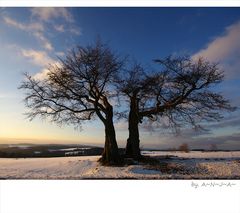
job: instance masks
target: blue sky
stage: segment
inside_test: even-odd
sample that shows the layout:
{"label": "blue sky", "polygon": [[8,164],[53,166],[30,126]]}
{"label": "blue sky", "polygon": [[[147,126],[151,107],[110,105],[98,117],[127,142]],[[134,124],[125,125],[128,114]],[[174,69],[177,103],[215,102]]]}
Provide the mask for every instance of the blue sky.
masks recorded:
{"label": "blue sky", "polygon": [[[22,72],[28,72],[40,78],[45,74],[47,64],[56,62],[57,56],[63,57],[67,51],[78,44],[83,45],[91,43],[99,36],[105,41],[120,55],[128,55],[144,64],[152,65],[152,59],[163,57],[173,54],[187,54],[193,57],[203,56],[211,61],[218,62],[225,71],[226,80],[215,89],[220,91],[230,100],[234,106],[239,106],[240,102],[239,94],[240,88],[240,8],[0,8],[0,15],[0,103],[0,143],[31,142],[42,143],[57,142],[103,144],[104,137],[102,124],[97,120],[83,125],[83,131],[78,131],[71,127],[61,127],[39,119],[29,122],[23,114],[26,110],[22,101],[24,92],[17,89],[23,79]],[[219,148],[240,149],[240,112],[236,112],[225,115],[225,119],[218,123],[207,124],[210,130],[208,134],[196,133],[189,129],[183,130],[181,135],[177,136],[171,135],[157,131],[150,133],[143,128],[141,132],[141,139],[143,147],[151,147],[162,148],[175,147],[186,141],[193,148],[208,148],[212,143],[216,143]],[[127,136],[127,122],[121,121],[116,124],[117,136],[120,146],[124,146]]]}

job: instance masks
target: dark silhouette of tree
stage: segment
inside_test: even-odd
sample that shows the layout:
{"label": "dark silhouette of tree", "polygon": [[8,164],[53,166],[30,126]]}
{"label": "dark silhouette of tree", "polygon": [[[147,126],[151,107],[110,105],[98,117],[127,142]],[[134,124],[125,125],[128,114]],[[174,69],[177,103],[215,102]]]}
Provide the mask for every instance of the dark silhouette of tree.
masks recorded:
{"label": "dark silhouette of tree", "polygon": [[125,74],[118,81],[118,90],[128,98],[130,110],[128,118],[129,128],[129,137],[127,141],[126,151],[126,155],[138,159],[141,157],[139,146],[139,124],[145,121],[164,123],[164,126],[177,131],[181,129],[181,127],[192,126],[196,129],[201,128],[200,124],[207,121],[215,121],[222,118],[222,111],[232,111],[234,109],[226,99],[219,93],[213,91],[210,87],[222,82],[224,76],[217,64],[209,62],[201,58],[194,60],[188,57],[168,57],[162,60],[153,60],[162,67],[158,72],[151,71],[145,72],[143,68],[139,65],[135,65]]}
{"label": "dark silhouette of tree", "polygon": [[[152,86],[156,84],[155,78],[147,75],[144,70],[140,64],[135,63],[131,68],[127,70],[123,73],[119,73],[117,80],[116,79],[117,85],[117,91],[119,92],[119,96],[123,95],[126,96],[129,103],[128,123],[129,136],[127,140],[126,153],[127,156],[130,157],[135,156],[133,157],[137,159],[141,157],[140,152],[139,128],[139,123],[143,122],[139,116],[141,103],[148,99],[151,95],[152,91]],[[121,114],[120,113],[120,117],[124,117],[128,110],[127,110]]]}
{"label": "dark silhouette of tree", "polygon": [[189,152],[189,147],[187,143],[184,143],[180,145],[178,149],[180,151],[187,153]]}
{"label": "dark silhouette of tree", "polygon": [[216,144],[211,144],[210,146],[210,150],[213,151],[217,151],[218,149]]}
{"label": "dark silhouette of tree", "polygon": [[77,127],[81,126],[84,121],[91,120],[97,116],[102,122],[105,128],[105,142],[104,151],[100,160],[104,164],[117,164],[121,161],[118,151],[118,147],[115,134],[115,130],[113,122],[113,107],[110,103],[111,93],[111,84],[116,74],[121,68],[123,64],[123,61],[113,53],[107,45],[104,45],[99,41],[92,45],[85,47],[80,46],[68,53],[65,59],[60,59],[60,65],[54,64],[50,65],[46,78],[39,80],[25,73],[26,79],[21,85],[20,88],[26,90],[25,104],[30,109],[27,115],[31,120],[37,116],[50,119],[53,122],[60,124],[70,124]]}

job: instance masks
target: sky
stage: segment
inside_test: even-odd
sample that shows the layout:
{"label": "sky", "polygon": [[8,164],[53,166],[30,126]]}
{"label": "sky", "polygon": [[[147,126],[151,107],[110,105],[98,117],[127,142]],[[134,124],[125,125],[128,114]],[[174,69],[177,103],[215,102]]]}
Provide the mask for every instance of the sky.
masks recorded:
{"label": "sky", "polygon": [[[58,57],[64,57],[66,52],[78,45],[86,45],[94,42],[99,35],[103,41],[108,43],[111,48],[120,55],[127,55],[143,64],[151,66],[152,60],[174,54],[186,54],[192,57],[202,56],[213,62],[217,62],[225,71],[225,81],[215,89],[230,100],[233,106],[240,106],[240,100],[240,8],[48,8],[0,8],[0,118],[0,143],[67,143],[90,144],[102,146],[104,142],[103,124],[97,120],[85,123],[81,131],[71,126],[59,126],[46,120],[36,119],[30,122],[23,113],[28,112],[23,103],[24,91],[17,89],[24,78],[22,73],[27,72],[40,78],[46,72],[46,68],[49,63],[55,63]],[[169,134],[168,132],[156,130],[150,131],[141,126],[141,148],[172,148],[177,147],[182,143],[188,143],[191,148],[208,148],[215,143],[219,149],[240,149],[240,110],[231,113],[225,114],[225,118],[219,122],[206,124],[207,132],[196,132],[191,129],[183,129],[180,135]],[[128,134],[126,121],[122,120],[115,124],[118,142],[120,147],[124,147]]]}

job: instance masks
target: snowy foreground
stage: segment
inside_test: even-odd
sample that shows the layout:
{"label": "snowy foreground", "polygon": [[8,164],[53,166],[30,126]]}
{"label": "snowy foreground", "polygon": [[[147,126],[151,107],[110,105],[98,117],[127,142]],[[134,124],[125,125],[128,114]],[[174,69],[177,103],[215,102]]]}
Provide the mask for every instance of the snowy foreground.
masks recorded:
{"label": "snowy foreground", "polygon": [[99,179],[111,178],[122,179],[196,179],[240,179],[240,151],[234,152],[192,152],[188,153],[174,152],[149,152],[145,151],[144,155],[153,157],[159,161],[159,164],[149,165],[138,163],[121,167],[108,167],[100,166],[97,161],[99,156],[68,157],[50,158],[30,158],[22,159],[0,158],[0,179]]}

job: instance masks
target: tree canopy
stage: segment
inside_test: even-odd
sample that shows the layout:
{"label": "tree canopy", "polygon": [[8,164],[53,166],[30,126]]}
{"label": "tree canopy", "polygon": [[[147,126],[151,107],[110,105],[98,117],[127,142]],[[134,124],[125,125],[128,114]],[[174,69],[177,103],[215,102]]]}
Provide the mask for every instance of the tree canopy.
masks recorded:
{"label": "tree canopy", "polygon": [[38,116],[45,118],[50,118],[52,122],[55,122],[61,124],[72,124],[79,127],[83,121],[90,120],[97,116],[104,123],[106,136],[104,152],[102,158],[103,162],[108,163],[114,163],[119,161],[118,150],[115,135],[115,130],[113,124],[113,110],[109,100],[111,97],[111,92],[109,87],[117,72],[121,69],[123,61],[114,54],[110,49],[110,48],[98,41],[96,44],[85,47],[80,46],[68,53],[65,59],[60,59],[60,64],[51,64],[48,72],[44,79],[39,80],[25,73],[26,79],[19,88],[27,91],[25,99],[26,106],[31,110],[27,114],[30,119],[32,119]]}
{"label": "tree canopy", "polygon": [[202,58],[194,60],[189,57],[170,57],[163,59],[157,59],[153,61],[161,66],[158,71],[144,71],[144,68],[139,65],[134,65],[122,79],[118,87],[122,94],[129,98],[129,136],[126,149],[128,155],[137,158],[140,156],[139,142],[140,144],[138,124],[145,120],[149,120],[152,122],[164,122],[165,126],[178,130],[182,127],[191,126],[195,128],[201,128],[202,122],[217,121],[223,117],[223,111],[233,111],[235,108],[230,105],[229,100],[225,99],[219,92],[214,92],[213,86],[222,82],[224,75],[217,63],[212,63]]}

